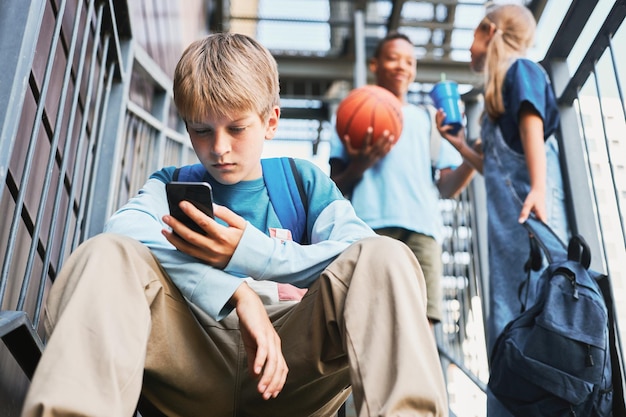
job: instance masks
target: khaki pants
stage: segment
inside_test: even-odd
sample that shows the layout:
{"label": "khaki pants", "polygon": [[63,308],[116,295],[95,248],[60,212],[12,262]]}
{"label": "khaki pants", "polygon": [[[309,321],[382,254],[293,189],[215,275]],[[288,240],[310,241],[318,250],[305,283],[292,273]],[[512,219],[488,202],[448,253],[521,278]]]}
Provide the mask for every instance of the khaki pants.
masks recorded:
{"label": "khaki pants", "polygon": [[375,229],[376,234],[387,236],[401,241],[407,245],[417,258],[425,278],[427,293],[427,315],[433,324],[441,322],[443,315],[442,309],[443,297],[442,278],[443,274],[442,251],[441,244],[436,241],[433,237],[401,228],[395,227]]}
{"label": "khaki pants", "polygon": [[280,336],[289,371],[285,387],[277,398],[265,401],[256,390],[256,383],[249,376],[235,312],[219,323],[188,304],[146,247],[130,238],[104,233],[86,242],[70,257],[49,293],[45,322],[47,331],[52,332],[26,398],[23,416],[132,416],[141,393],[168,416],[229,416],[280,417],[331,416],[353,389],[358,416],[447,416],[446,392],[434,340],[425,313],[425,288],[421,270],[406,245],[384,237],[368,238],[352,245],[325,270],[299,303],[268,306],[268,313]]}

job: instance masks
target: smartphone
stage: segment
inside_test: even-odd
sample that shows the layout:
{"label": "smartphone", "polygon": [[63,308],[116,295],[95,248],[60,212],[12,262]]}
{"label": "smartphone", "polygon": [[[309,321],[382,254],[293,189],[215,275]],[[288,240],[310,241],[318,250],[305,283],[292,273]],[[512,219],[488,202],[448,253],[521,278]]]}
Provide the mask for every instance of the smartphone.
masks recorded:
{"label": "smartphone", "polygon": [[205,232],[190,218],[180,209],[179,204],[183,200],[188,201],[205,214],[212,218],[214,217],[212,206],[212,189],[210,184],[206,182],[171,182],[166,184],[166,190],[170,214],[175,218],[180,221],[188,227],[198,233],[205,234]]}

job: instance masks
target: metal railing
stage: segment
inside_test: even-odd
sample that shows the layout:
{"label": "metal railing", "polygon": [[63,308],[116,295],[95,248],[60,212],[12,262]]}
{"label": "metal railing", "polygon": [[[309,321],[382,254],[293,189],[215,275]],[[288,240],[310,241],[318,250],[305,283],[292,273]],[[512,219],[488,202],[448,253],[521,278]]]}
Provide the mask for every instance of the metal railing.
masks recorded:
{"label": "metal railing", "polygon": [[[626,215],[626,184],[624,167],[626,163],[626,148],[623,138],[626,127],[626,109],[620,77],[626,75],[626,52],[612,47],[615,39],[626,40],[626,28],[622,24],[626,15],[626,1],[586,1],[579,0],[572,3],[551,46],[547,52],[544,62],[552,77],[562,118],[560,141],[566,173],[566,180],[571,198],[570,218],[574,231],[583,235],[592,248],[592,268],[608,275],[614,301],[617,326],[616,342],[620,353],[621,368],[624,369],[624,342],[619,329],[620,323],[626,322],[626,228],[624,222]],[[593,32],[588,29],[591,21],[598,25]],[[580,33],[586,33],[589,37],[580,37]],[[622,386],[625,380],[621,374]]]}
{"label": "metal railing", "polygon": [[171,81],[133,40],[127,1],[83,0],[70,4],[66,1],[24,0],[4,2],[0,12],[0,71],[7,75],[0,84],[0,209],[6,220],[0,223],[0,335],[5,344],[0,343],[0,385],[13,389],[0,391],[0,415],[16,415],[43,342],[41,315],[46,295],[66,257],[85,239],[101,231],[104,222],[118,206],[134,194],[153,170],[164,165],[178,165],[196,160],[171,103]]}

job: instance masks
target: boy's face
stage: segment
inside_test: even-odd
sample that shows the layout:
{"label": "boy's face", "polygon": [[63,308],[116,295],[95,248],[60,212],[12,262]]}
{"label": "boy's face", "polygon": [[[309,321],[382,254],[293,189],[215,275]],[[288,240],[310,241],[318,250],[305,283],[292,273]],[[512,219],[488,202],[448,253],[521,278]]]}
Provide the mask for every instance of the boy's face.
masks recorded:
{"label": "boy's face", "polygon": [[266,121],[262,120],[260,116],[252,112],[242,113],[232,117],[217,117],[210,115],[200,122],[187,122],[187,128],[194,150],[206,170],[218,181],[223,184],[233,184],[243,181],[256,179],[262,177],[262,170],[260,162],[264,141],[273,138],[277,129],[280,112],[279,107],[275,106]]}
{"label": "boy's face", "polygon": [[416,73],[416,60],[413,46],[404,39],[398,39],[387,41],[383,46],[379,57],[373,59],[370,63],[370,70],[375,74],[378,85],[387,89],[403,101],[410,85],[414,80]]}

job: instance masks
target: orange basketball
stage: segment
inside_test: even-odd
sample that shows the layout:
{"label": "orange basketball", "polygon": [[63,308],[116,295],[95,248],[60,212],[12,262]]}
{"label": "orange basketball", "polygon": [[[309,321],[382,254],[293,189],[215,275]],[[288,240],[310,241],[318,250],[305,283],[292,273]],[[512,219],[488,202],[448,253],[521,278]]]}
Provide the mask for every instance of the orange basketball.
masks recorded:
{"label": "orange basketball", "polygon": [[374,85],[367,85],[352,90],[339,104],[336,114],[336,129],[339,137],[349,136],[351,145],[356,148],[362,148],[369,126],[373,128],[372,142],[378,140],[385,130],[389,131],[396,142],[399,138],[403,127],[402,104],[388,89]]}

